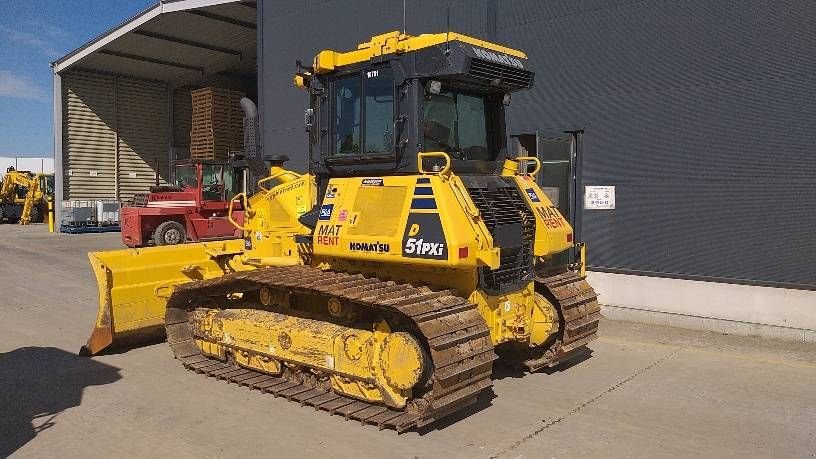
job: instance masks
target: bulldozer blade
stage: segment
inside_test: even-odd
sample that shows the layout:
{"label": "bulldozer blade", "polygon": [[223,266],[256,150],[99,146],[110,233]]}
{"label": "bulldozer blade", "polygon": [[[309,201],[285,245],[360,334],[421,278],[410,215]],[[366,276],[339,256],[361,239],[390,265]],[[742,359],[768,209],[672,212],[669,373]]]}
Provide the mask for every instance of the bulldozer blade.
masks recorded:
{"label": "bulldozer blade", "polygon": [[223,276],[226,259],[243,251],[243,239],[135,249],[127,249],[88,253],[89,258],[98,286],[99,307],[95,325],[90,337],[80,351],[81,355],[91,356],[112,347],[134,346],[158,340],[164,336],[164,319],[167,301],[176,286],[190,281],[208,279]]}

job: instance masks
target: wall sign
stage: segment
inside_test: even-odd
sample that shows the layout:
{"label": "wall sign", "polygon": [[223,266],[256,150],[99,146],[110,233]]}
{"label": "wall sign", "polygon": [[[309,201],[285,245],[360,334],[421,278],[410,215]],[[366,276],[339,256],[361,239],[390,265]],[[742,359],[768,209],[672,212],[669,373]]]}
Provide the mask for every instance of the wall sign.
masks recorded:
{"label": "wall sign", "polygon": [[615,209],[615,186],[585,186],[585,197],[584,208],[590,210],[610,210]]}

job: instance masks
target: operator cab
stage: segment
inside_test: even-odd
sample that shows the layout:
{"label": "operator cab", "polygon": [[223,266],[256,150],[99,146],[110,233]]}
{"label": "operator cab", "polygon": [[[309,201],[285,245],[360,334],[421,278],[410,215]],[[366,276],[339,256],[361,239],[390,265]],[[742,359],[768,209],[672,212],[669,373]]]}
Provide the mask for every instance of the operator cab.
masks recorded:
{"label": "operator cab", "polygon": [[[526,56],[522,52],[455,33],[430,34],[413,37],[394,32],[374,37],[351,52],[322,51],[315,59],[314,66],[296,75],[296,84],[309,90],[311,104],[306,116],[310,141],[310,169],[320,178],[350,176],[364,174],[379,175],[414,174],[418,173],[417,152],[442,152],[449,155],[453,172],[487,174],[499,171],[507,153],[507,135],[505,123],[505,107],[509,104],[512,92],[532,87],[534,74],[523,67]],[[444,161],[441,155],[425,159],[423,170],[432,170]]]}
{"label": "operator cab", "polygon": [[199,162],[186,162],[175,165],[175,184],[181,191],[197,193],[201,189],[201,200],[206,201],[229,201],[241,191],[241,175],[232,167],[226,167],[222,163]]}
{"label": "operator cab", "polygon": [[53,196],[55,188],[55,179],[53,174],[42,174],[40,177],[40,188],[46,196]]}

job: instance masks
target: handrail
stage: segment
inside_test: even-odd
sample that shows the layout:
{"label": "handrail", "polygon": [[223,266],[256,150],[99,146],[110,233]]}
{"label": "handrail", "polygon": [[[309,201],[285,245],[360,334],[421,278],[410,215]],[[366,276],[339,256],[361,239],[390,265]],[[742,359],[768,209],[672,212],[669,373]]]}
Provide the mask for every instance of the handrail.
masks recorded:
{"label": "handrail", "polygon": [[530,156],[522,156],[514,158],[515,161],[520,163],[522,161],[533,161],[536,165],[536,166],[532,173],[526,172],[522,175],[530,175],[535,177],[542,167],[542,163],[540,159],[536,157]]}
{"label": "handrail", "polygon": [[[282,168],[274,168],[273,166],[270,176],[259,180],[257,184],[263,191],[268,192],[273,188],[278,185],[286,183],[299,179],[302,175],[296,173]],[[283,180],[280,184],[276,185],[271,188],[267,188],[262,185],[268,182],[277,179],[284,176],[288,176],[287,180]]]}
{"label": "handrail", "polygon": [[458,180],[452,180],[451,183],[454,193],[460,202],[463,206],[465,210],[471,217],[476,218],[480,216],[480,211],[475,206],[470,198],[468,193],[461,189],[460,189]]}
{"label": "handrail", "polygon": [[[451,158],[447,153],[443,152],[419,152],[417,156],[418,158],[418,169],[421,174],[430,174],[445,175],[449,173],[451,169]],[[442,157],[445,161],[445,165],[442,170],[438,171],[426,171],[423,166],[423,160],[427,158],[431,158],[434,157]]]}
{"label": "handrail", "polygon": [[233,205],[235,201],[239,198],[241,198],[241,202],[243,207],[245,211],[248,209],[248,205],[246,193],[241,192],[236,195],[231,199],[229,204],[227,217],[229,222],[238,229],[245,231],[248,229],[235,221],[232,216],[233,212]]}

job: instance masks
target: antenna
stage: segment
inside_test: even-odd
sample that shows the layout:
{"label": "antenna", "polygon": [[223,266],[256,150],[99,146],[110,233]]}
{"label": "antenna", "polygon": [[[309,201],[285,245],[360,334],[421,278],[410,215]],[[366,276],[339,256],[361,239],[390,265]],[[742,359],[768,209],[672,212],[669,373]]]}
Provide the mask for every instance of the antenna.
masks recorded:
{"label": "antenna", "polygon": [[449,5],[446,9],[446,49],[445,53],[450,54],[449,40],[450,30],[450,9]]}
{"label": "antenna", "polygon": [[403,27],[402,27],[404,36],[406,33],[407,35],[406,15],[406,4],[407,0],[403,0]]}

